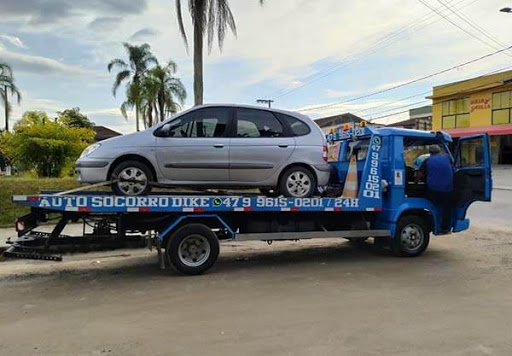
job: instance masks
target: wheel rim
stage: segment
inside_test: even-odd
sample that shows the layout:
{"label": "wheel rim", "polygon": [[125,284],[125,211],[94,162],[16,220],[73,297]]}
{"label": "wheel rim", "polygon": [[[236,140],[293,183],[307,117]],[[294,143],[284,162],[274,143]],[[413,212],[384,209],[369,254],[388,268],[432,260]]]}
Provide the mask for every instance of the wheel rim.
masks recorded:
{"label": "wheel rim", "polygon": [[119,180],[117,184],[119,189],[126,195],[137,195],[144,191],[148,184],[148,180],[145,172],[137,167],[127,167],[120,172],[118,176]]}
{"label": "wheel rim", "polygon": [[401,243],[402,247],[405,251],[412,252],[416,251],[422,246],[424,239],[424,235],[423,231],[419,225],[415,224],[408,224],[402,229],[401,236]]}
{"label": "wheel rim", "polygon": [[180,242],[178,249],[180,261],[185,265],[191,267],[197,267],[202,265],[207,260],[210,255],[210,245],[208,241],[204,236],[200,235],[190,235]]}
{"label": "wheel rim", "polygon": [[302,197],[308,194],[311,188],[311,180],[306,173],[299,171],[291,173],[288,177],[286,181],[286,186],[289,192],[295,197]]}

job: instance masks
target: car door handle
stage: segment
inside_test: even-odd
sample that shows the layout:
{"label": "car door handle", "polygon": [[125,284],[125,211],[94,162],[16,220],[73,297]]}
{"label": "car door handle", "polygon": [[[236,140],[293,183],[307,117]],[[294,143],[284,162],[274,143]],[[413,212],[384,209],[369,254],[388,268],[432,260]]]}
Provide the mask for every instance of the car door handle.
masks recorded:
{"label": "car door handle", "polygon": [[216,148],[223,148],[224,146],[224,144],[214,144],[213,147]]}
{"label": "car door handle", "polygon": [[278,144],[278,147],[282,148],[286,148],[290,145],[286,144]]}

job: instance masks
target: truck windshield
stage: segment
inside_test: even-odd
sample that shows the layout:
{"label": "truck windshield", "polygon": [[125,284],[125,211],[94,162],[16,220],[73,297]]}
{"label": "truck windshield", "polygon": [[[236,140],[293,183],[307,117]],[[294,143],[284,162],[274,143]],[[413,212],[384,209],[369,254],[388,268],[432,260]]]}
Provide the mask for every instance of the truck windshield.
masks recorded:
{"label": "truck windshield", "polygon": [[429,140],[423,140],[415,138],[404,138],[404,160],[406,167],[410,167],[416,170],[420,168],[421,164],[425,159],[429,157],[429,146],[435,144],[439,145],[443,153],[447,153],[445,151],[444,145],[440,142]]}
{"label": "truck windshield", "polygon": [[355,141],[350,142],[345,153],[344,158],[345,161],[349,161],[352,153],[356,155],[356,160],[358,161],[362,161],[366,159],[368,151],[369,146],[370,138],[366,139]]}

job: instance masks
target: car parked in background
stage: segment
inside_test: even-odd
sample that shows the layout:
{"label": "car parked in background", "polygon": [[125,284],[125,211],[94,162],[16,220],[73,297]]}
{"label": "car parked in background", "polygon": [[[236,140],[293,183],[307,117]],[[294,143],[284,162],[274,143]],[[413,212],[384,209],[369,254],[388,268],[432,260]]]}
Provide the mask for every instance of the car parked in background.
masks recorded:
{"label": "car parked in background", "polygon": [[288,197],[308,197],[315,193],[317,187],[327,185],[332,167],[327,162],[327,151],[325,135],[312,119],[302,114],[273,109],[240,105],[201,105],[181,113],[147,130],[106,140],[89,146],[75,163],[79,182],[96,183],[111,180],[113,192],[120,195],[145,195],[151,191],[151,182],[173,186],[184,186],[198,188],[258,188],[265,194],[282,194]]}

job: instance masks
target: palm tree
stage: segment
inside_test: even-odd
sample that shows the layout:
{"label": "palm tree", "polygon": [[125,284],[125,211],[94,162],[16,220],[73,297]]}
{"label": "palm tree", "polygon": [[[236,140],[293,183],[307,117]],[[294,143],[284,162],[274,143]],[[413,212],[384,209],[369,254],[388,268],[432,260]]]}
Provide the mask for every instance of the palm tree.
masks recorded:
{"label": "palm tree", "polygon": [[[177,69],[176,63],[171,60],[164,66],[158,65],[148,71],[148,77],[156,84],[157,92],[157,101],[156,99],[157,109],[158,110],[154,112],[159,114],[160,121],[164,121],[166,117],[166,114],[173,114],[180,110],[186,99],[187,94],[184,86],[179,78],[173,77]],[[177,102],[173,99],[176,98]]]}
{"label": "palm tree", "polygon": [[[203,41],[205,33],[207,33],[208,49],[211,50],[214,39],[215,31],[217,34],[218,44],[221,51],[226,32],[228,26],[236,37],[236,26],[235,21],[227,0],[188,0],[189,10],[194,28],[193,38],[194,48],[194,99],[195,105],[199,105],[203,103]],[[175,0],[179,28],[188,51],[188,42],[186,33],[184,27],[181,5],[181,0]],[[260,4],[264,4],[264,0],[259,0]]]}
{"label": "palm tree", "polygon": [[174,77],[177,66],[175,62],[169,61],[164,67],[159,64],[148,70],[141,81],[141,112],[143,116],[143,120],[145,127],[151,127],[156,121],[164,121],[169,114],[173,114],[180,110],[186,99],[186,91],[180,79]]}
{"label": "palm tree", "polygon": [[12,107],[8,100],[9,95],[12,96],[16,96],[18,104],[20,103],[21,99],[21,94],[17,87],[14,83],[14,79],[11,67],[5,63],[0,63],[0,96],[3,102],[5,115],[5,131],[9,131],[9,115],[11,111]]}
{"label": "palm tree", "polygon": [[[113,67],[117,67],[121,70],[117,74],[112,89],[114,97],[118,89],[122,82],[127,81],[127,101],[122,105],[121,110],[125,116],[126,112],[126,108],[135,106],[136,120],[136,130],[139,131],[140,98],[136,98],[141,94],[140,90],[142,78],[151,64],[157,64],[157,60],[151,52],[149,44],[144,44],[139,46],[126,43],[122,43],[128,55],[128,63],[121,59],[117,58],[112,60],[107,66],[110,73]],[[123,112],[123,105],[124,107],[125,111]],[[124,105],[128,102],[128,105]]]}

